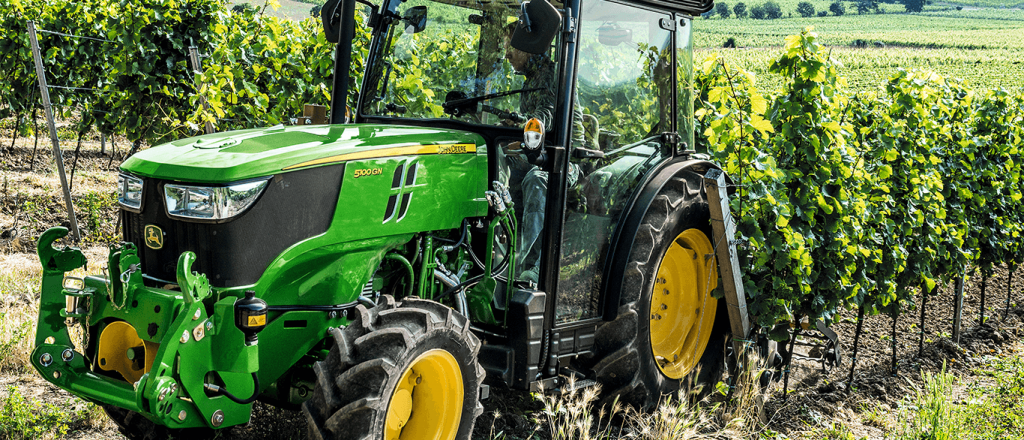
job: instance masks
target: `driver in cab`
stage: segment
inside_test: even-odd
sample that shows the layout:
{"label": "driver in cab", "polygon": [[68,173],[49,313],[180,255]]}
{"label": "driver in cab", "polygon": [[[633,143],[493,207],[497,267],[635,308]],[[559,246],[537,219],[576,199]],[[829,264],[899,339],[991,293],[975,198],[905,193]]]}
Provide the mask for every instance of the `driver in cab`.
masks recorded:
{"label": "driver in cab", "polygon": [[[513,179],[522,174],[521,186],[524,206],[520,235],[519,255],[517,266],[521,272],[517,278],[521,280],[536,283],[539,276],[540,244],[539,239],[544,222],[548,181],[548,173],[532,163],[530,158],[524,152],[521,142],[517,141],[504,146],[509,167],[513,170]],[[511,38],[517,23],[511,23],[506,28],[504,44],[506,49],[505,58],[517,74],[525,77],[521,89],[528,90],[520,98],[519,114],[526,119],[537,118],[546,129],[552,126],[557,97],[556,66],[549,53],[531,54],[512,47]],[[573,110],[573,146],[580,146],[584,144],[582,112],[576,104]],[[580,171],[576,164],[570,163],[567,186],[574,186],[580,177]]]}

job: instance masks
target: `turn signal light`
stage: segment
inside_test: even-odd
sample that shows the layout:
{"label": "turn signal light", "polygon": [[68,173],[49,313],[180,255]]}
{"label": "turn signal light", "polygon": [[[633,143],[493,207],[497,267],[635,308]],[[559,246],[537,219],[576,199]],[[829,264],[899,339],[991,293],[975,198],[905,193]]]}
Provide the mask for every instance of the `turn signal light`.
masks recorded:
{"label": "turn signal light", "polygon": [[543,123],[538,118],[532,118],[527,121],[524,127],[524,142],[523,144],[526,149],[535,151],[543,145],[545,128]]}

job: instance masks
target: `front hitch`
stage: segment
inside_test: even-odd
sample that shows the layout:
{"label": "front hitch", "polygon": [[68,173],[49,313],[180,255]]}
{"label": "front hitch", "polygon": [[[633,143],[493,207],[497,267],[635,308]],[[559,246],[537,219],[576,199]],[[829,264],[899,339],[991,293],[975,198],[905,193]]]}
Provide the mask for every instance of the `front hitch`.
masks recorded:
{"label": "front hitch", "polygon": [[[179,257],[177,271],[180,291],[147,287],[143,281],[141,262],[135,245],[127,243],[111,247],[108,258],[109,276],[64,277],[67,272],[86,266],[86,259],[78,248],[66,246],[57,249],[53,243],[68,234],[67,228],[52,228],[41,236],[37,248],[43,270],[37,331],[31,363],[46,380],[88,401],[116,406],[143,414],[156,423],[173,428],[209,427],[220,428],[248,422],[252,404],[233,401],[221,393],[210,393],[204,387],[211,385],[245,396],[257,394],[254,377],[258,370],[258,347],[246,345],[244,333],[234,325],[234,297],[214,298],[207,276],[190,271],[196,255],[188,252]],[[80,347],[76,347],[69,331],[70,324],[82,325],[84,337]]]}

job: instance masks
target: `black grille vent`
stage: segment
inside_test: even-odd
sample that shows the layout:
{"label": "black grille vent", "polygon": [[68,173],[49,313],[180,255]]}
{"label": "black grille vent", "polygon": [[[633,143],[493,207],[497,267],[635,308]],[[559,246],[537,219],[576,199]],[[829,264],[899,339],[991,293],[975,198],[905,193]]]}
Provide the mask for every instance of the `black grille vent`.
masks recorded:
{"label": "black grille vent", "polygon": [[[337,205],[344,165],[335,165],[277,175],[272,178],[263,194],[246,213],[228,222],[216,224],[185,221],[168,217],[163,198],[164,184],[177,182],[149,179],[145,180],[143,210],[140,214],[121,210],[124,240],[133,243],[139,248],[143,273],[156,279],[175,283],[177,259],[184,251],[192,251],[198,256],[192,270],[206,275],[214,287],[230,287],[254,284],[262,275],[269,263],[288,247],[307,238],[323,233],[329,228]],[[146,225],[159,226],[165,235],[162,249],[147,248],[144,238]]]}

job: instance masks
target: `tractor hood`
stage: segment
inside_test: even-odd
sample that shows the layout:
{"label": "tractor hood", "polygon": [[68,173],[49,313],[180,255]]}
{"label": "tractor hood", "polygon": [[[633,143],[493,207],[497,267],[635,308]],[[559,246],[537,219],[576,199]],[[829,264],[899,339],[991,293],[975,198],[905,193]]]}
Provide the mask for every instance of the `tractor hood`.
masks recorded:
{"label": "tractor hood", "polygon": [[227,183],[299,169],[354,160],[412,154],[444,153],[453,148],[460,148],[459,152],[470,152],[483,143],[483,137],[471,132],[410,126],[356,124],[283,127],[284,126],[219,133],[183,139],[153,147],[135,154],[122,165],[122,170],[141,176],[169,180],[196,183]]}

